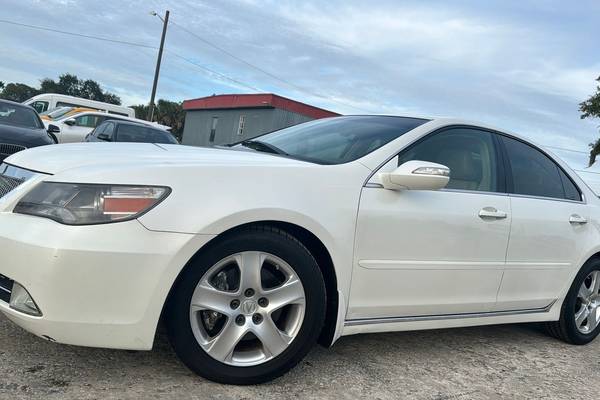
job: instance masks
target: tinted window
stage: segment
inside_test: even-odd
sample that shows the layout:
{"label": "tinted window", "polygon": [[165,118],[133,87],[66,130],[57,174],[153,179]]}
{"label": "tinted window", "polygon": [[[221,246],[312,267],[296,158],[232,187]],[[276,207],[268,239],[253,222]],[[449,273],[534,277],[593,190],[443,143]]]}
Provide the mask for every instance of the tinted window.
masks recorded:
{"label": "tinted window", "polygon": [[78,126],[95,128],[101,121],[100,122],[100,117],[96,115],[92,115],[88,114],[89,115],[83,115],[75,118],[76,124]]}
{"label": "tinted window", "polygon": [[431,135],[401,153],[399,157],[399,165],[411,160],[429,161],[441,164],[450,168],[450,180],[446,188],[451,189],[494,192],[500,191],[498,183],[498,172],[497,168],[498,162],[492,133],[471,129],[455,128]]}
{"label": "tinted window", "polygon": [[520,141],[502,136],[502,140],[505,146],[510,165],[510,176],[512,179],[512,187],[509,191],[516,194],[535,196],[567,199],[574,200],[581,200],[580,194],[573,183],[557,165],[554,161],[538,150]]}
{"label": "tinted window", "polygon": [[37,114],[33,109],[9,103],[0,102],[0,124],[10,125],[37,129],[44,128]]}
{"label": "tinted window", "polygon": [[126,124],[118,125],[117,134],[117,142],[139,142],[152,143],[173,144],[177,143],[176,139],[168,132],[141,125]]}
{"label": "tinted window", "polygon": [[94,129],[91,134],[92,135],[97,137],[99,135],[105,133],[106,130],[109,124],[105,123],[98,125],[97,128]]}
{"label": "tinted window", "polygon": [[292,157],[325,164],[341,164],[358,159],[375,150],[426,122],[425,119],[379,116],[350,116],[346,117],[327,118],[313,121],[290,127],[261,136],[255,140],[275,147]]}
{"label": "tinted window", "polygon": [[115,124],[110,122],[105,124],[106,127],[103,132],[107,137],[107,140],[111,141],[113,140],[113,136]]}

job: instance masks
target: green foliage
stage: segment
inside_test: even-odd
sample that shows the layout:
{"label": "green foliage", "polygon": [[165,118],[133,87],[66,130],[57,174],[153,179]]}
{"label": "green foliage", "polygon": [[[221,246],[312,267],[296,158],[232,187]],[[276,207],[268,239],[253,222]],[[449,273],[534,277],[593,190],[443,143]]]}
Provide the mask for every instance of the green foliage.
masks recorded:
{"label": "green foliage", "polygon": [[[161,99],[157,102],[154,114],[154,121],[172,127],[171,132],[180,142],[182,137],[184,124],[185,113],[182,107],[182,103],[174,102]],[[147,120],[149,116],[149,105],[140,104],[131,106],[135,111],[137,119],[138,118]]]}
{"label": "green foliage", "polygon": [[[600,86],[596,86],[596,93],[594,94],[588,99],[580,104],[581,119],[588,118],[600,118]],[[595,163],[596,158],[600,153],[600,138],[594,142],[589,144],[590,148],[589,165],[590,166]],[[595,80],[600,82],[600,76]]]}
{"label": "green foliage", "polygon": [[15,101],[22,102],[38,94],[45,93],[52,93],[63,94],[93,100],[119,105],[121,104],[121,99],[116,95],[109,92],[103,91],[99,83],[90,79],[84,80],[80,79],[75,75],[66,73],[59,76],[58,82],[49,78],[45,78],[40,81],[40,88],[37,89],[21,83],[10,83],[4,86],[0,86],[0,98],[3,98]]}
{"label": "green foliage", "polygon": [[17,102],[22,102],[38,94],[39,93],[37,89],[21,83],[9,83],[1,87],[0,98]]}

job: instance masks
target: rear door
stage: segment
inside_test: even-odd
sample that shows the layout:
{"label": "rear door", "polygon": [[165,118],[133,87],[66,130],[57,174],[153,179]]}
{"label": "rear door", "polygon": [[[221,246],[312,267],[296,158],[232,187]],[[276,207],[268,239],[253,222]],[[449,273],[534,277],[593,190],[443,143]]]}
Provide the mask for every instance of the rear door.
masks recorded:
{"label": "rear door", "polygon": [[590,234],[589,213],[580,190],[558,164],[540,150],[515,138],[501,136],[501,142],[505,151],[507,186],[511,205],[512,223],[505,270],[495,311],[544,308],[552,303],[569,283],[569,278],[578,261],[580,255],[586,253],[583,247],[587,242],[586,237]]}

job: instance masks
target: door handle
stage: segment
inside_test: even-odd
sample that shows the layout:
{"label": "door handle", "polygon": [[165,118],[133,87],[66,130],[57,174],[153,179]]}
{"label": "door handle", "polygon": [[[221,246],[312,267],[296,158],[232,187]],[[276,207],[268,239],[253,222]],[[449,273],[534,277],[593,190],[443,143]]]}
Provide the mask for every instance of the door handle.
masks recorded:
{"label": "door handle", "polygon": [[569,222],[572,224],[586,224],[587,222],[587,220],[579,215],[577,214],[572,214],[569,219]]}
{"label": "door handle", "polygon": [[503,211],[500,211],[493,207],[485,207],[480,210],[479,214],[478,214],[480,218],[484,219],[488,218],[493,219],[502,219],[507,218],[507,213]]}

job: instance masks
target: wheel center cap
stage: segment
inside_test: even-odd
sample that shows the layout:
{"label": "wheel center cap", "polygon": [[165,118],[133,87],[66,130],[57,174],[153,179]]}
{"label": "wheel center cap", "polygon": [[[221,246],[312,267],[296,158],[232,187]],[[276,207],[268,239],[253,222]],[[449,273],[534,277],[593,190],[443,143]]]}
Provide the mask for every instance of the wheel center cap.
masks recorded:
{"label": "wheel center cap", "polygon": [[241,309],[242,313],[246,315],[250,315],[254,314],[257,310],[258,306],[256,301],[252,300],[245,300],[241,305]]}

